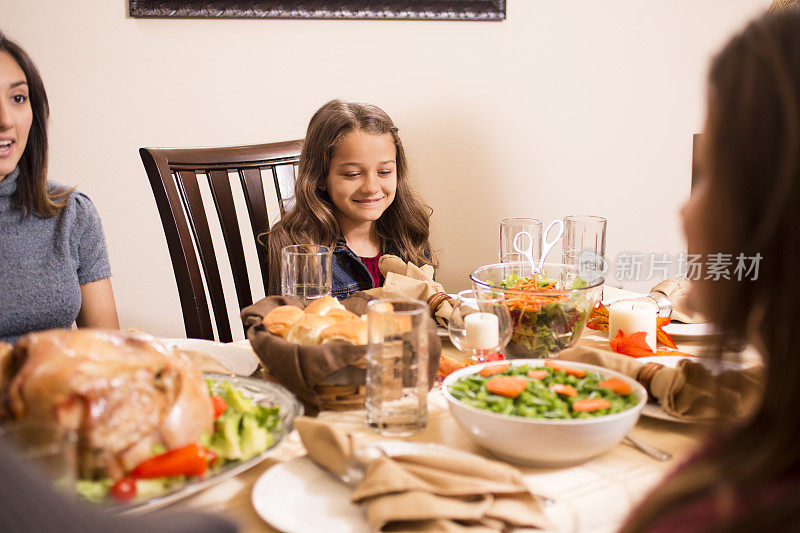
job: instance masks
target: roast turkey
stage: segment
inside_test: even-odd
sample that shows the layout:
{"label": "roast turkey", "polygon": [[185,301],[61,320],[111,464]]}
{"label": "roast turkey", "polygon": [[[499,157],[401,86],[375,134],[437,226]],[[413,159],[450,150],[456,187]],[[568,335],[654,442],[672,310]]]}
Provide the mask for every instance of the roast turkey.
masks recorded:
{"label": "roast turkey", "polygon": [[116,479],[153,454],[154,444],[172,449],[196,442],[202,433],[212,431],[213,410],[209,394],[201,373],[184,354],[146,334],[84,329],[80,330],[54,330],[30,334],[18,340],[2,363],[0,374],[0,393],[4,418],[54,422],[65,429],[75,430],[79,438],[79,473],[82,478],[110,477]]}

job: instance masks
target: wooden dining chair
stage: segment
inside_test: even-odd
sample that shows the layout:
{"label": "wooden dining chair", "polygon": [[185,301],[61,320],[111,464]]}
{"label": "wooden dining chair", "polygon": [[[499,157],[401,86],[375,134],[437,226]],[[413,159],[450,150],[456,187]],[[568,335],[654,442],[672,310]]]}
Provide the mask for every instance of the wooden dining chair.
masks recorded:
{"label": "wooden dining chair", "polygon": [[201,188],[210,190],[229,261],[239,310],[253,303],[253,292],[246,264],[240,220],[245,215],[236,211],[232,182],[240,181],[265,293],[268,281],[268,256],[266,248],[258,242],[258,236],[269,229],[268,200],[276,200],[281,217],[292,205],[296,168],[301,148],[301,140],[248,146],[180,149],[143,148],[139,151],[151,185],[164,230],[177,284],[187,337],[215,340],[207,294],[211,302],[218,339],[222,342],[232,342],[232,331],[220,273],[219,250],[215,250],[208,218],[214,214],[210,206],[204,204]]}

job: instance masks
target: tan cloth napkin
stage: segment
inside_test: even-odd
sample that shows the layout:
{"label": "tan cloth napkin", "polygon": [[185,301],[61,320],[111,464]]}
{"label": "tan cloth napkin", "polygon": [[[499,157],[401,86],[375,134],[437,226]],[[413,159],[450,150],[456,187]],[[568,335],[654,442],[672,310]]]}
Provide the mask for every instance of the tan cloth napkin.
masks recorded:
{"label": "tan cloth napkin", "polygon": [[687,299],[688,293],[691,288],[691,280],[684,277],[677,277],[665,280],[652,287],[651,292],[659,292],[668,297],[672,306],[672,312],[670,318],[677,321],[687,323],[700,323],[708,321],[701,314],[687,306]]}
{"label": "tan cloth napkin", "polygon": [[[509,465],[470,454],[454,453],[451,457],[439,454],[424,455],[382,456],[367,464],[364,479],[355,489],[351,500],[365,505],[368,523],[374,531],[422,531],[426,532],[485,531],[501,531],[510,527],[549,527],[549,523],[536,500],[526,487],[519,470]],[[302,417],[295,420],[295,425],[302,441],[312,459],[332,472],[344,473],[354,449],[354,443],[351,435],[344,435],[328,424],[316,419]]]}
{"label": "tan cloth napkin", "polygon": [[410,262],[407,263],[397,256],[391,255],[383,255],[379,261],[379,267],[385,279],[384,286],[364,291],[368,294],[377,298],[394,298],[401,297],[427,301],[431,307],[432,315],[439,325],[446,327],[452,313],[452,306],[447,298],[431,298],[435,295],[445,293],[443,286],[434,280],[434,268],[430,265],[424,265],[420,267]]}
{"label": "tan cloth napkin", "polygon": [[662,409],[671,415],[689,420],[708,421],[716,419],[718,414],[717,407],[723,405],[725,417],[742,418],[754,412],[760,400],[764,386],[764,372],[761,366],[738,370],[726,370],[716,373],[700,363],[687,359],[681,359],[675,369],[657,365],[650,379],[643,378],[645,365],[637,359],[614,352],[577,346],[559,352],[559,359],[593,364],[621,372],[643,383],[649,394],[660,402]]}

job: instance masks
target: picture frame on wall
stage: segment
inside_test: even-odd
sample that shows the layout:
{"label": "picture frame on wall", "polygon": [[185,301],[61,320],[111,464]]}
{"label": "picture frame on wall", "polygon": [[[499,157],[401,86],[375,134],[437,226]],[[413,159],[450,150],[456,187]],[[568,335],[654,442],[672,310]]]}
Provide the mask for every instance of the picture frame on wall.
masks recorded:
{"label": "picture frame on wall", "polygon": [[140,18],[221,18],[310,19],[427,20],[477,21],[500,21],[505,19],[506,0],[300,0],[296,1],[278,0],[129,0],[129,12],[131,17]]}

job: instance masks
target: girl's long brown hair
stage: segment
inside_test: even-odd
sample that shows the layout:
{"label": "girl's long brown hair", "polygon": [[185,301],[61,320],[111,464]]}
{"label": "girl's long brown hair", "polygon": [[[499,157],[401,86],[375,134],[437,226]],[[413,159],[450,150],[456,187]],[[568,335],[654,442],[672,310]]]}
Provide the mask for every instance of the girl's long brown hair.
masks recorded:
{"label": "girl's long brown hair", "polygon": [[[742,33],[733,38],[712,63],[709,78],[709,109],[701,153],[702,179],[708,180],[704,241],[715,247],[714,252],[762,256],[757,280],[705,282],[704,313],[723,330],[752,342],[765,356],[766,372],[765,396],[753,417],[737,427],[720,429],[714,434],[723,435],[702,461],[694,461],[654,491],[622,530],[626,532],[646,531],[662,517],[701,497],[723,502],[725,494],[743,496],[746,505],[735,505],[727,521],[719,524],[719,531],[773,531],[796,530],[800,521],[800,340],[797,323],[800,298],[800,91],[800,11],[768,15],[751,23]],[[766,488],[779,488],[777,492],[764,500]]]}
{"label": "girl's long brown hair", "polygon": [[18,165],[20,173],[17,182],[16,200],[25,216],[29,217],[34,213],[45,218],[55,217],[68,202],[71,189],[48,187],[47,180],[48,154],[48,132],[49,104],[42,79],[37,68],[29,56],[19,45],[9,40],[0,31],[0,52],[6,52],[13,58],[25,74],[29,92],[29,99],[33,116],[26,146]]}
{"label": "girl's long brown hair", "polygon": [[379,238],[396,242],[405,260],[420,265],[428,263],[438,266],[429,245],[429,219],[432,211],[417,195],[411,185],[406,157],[397,129],[389,116],[381,109],[373,105],[332,100],[321,107],[311,118],[300,156],[298,174],[295,186],[295,205],[271,229],[267,236],[269,263],[269,294],[279,293],[280,277],[280,254],[283,247],[290,244],[315,244],[328,245],[340,236],[340,229],[335,214],[335,207],[324,188],[337,142],[348,133],[359,131],[374,134],[392,134],[396,148],[397,191],[393,202],[376,222]]}

